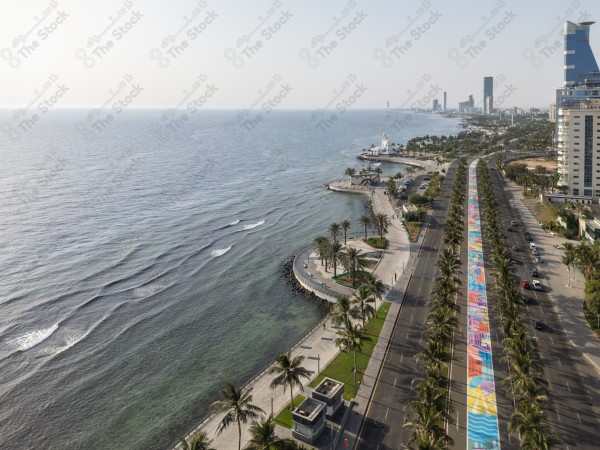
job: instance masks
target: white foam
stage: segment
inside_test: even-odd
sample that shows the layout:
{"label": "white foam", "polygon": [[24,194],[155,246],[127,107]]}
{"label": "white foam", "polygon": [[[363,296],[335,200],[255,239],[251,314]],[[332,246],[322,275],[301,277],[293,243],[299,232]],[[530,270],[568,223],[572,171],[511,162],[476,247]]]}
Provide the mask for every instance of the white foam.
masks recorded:
{"label": "white foam", "polygon": [[211,252],[211,256],[216,257],[221,256],[228,252],[232,247],[233,246],[229,246],[229,247],[222,249],[216,249],[212,251]]}
{"label": "white foam", "polygon": [[238,224],[240,222],[239,218],[238,220],[236,220],[230,223],[229,225],[233,226],[234,225]]}
{"label": "white foam", "polygon": [[243,230],[249,230],[257,227],[265,223],[265,221],[264,219],[252,224],[246,225],[243,228]]}
{"label": "white foam", "polygon": [[56,355],[61,353],[69,349],[75,345],[86,337],[91,333],[92,329],[85,332],[80,331],[78,332],[70,332],[66,334],[63,338],[64,343],[61,345],[51,347],[47,349],[46,354],[49,355]]}
{"label": "white foam", "polygon": [[134,288],[133,292],[135,297],[142,298],[151,296],[164,289],[168,287],[166,284],[158,283],[151,283],[151,284],[138,287]]}
{"label": "white foam", "polygon": [[8,342],[13,345],[16,350],[21,351],[25,351],[30,349],[38,345],[44,341],[52,335],[58,328],[58,324],[56,324],[51,327],[26,333]]}

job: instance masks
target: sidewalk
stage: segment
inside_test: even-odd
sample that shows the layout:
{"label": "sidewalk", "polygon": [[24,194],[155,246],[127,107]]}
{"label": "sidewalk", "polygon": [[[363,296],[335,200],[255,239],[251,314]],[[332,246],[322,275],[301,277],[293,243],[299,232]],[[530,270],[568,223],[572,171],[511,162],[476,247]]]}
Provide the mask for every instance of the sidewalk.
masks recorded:
{"label": "sidewalk", "polygon": [[505,189],[514,200],[524,226],[522,228],[518,228],[519,232],[530,231],[537,246],[543,250],[543,263],[542,267],[544,278],[540,281],[548,286],[549,296],[553,303],[556,312],[572,345],[580,350],[592,365],[600,372],[600,342],[589,326],[583,314],[584,288],[584,278],[582,274],[575,270],[570,271],[571,281],[569,286],[569,272],[562,262],[563,250],[555,248],[555,244],[561,246],[566,240],[563,238],[551,235],[543,230],[524,202],[528,202],[523,196],[521,187],[508,180]]}

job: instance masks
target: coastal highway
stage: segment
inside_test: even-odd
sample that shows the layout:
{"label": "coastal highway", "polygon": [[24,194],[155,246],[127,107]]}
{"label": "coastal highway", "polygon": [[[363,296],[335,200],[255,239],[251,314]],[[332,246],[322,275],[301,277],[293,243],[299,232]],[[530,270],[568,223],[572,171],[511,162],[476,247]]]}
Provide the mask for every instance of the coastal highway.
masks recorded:
{"label": "coastal highway", "polygon": [[423,334],[426,317],[428,310],[427,304],[437,270],[436,266],[439,250],[442,244],[443,230],[447,214],[450,192],[455,179],[456,162],[448,170],[440,195],[434,200],[428,230],[426,234],[410,280],[398,318],[385,356],[383,365],[375,384],[374,392],[359,432],[356,448],[380,450],[404,448],[411,436],[411,430],[403,428],[404,418],[403,407],[415,397],[411,387],[412,378],[424,375],[414,358],[424,343]]}
{"label": "coastal highway", "polygon": [[[490,176],[494,189],[509,248],[516,245],[518,250],[513,252],[514,265],[516,274],[520,279],[532,280],[531,269],[538,266],[540,273],[538,278],[544,287],[544,291],[524,290],[524,294],[531,299],[522,310],[522,318],[528,329],[528,334],[537,340],[544,363],[544,377],[549,382],[548,387],[550,401],[546,409],[547,419],[553,430],[564,442],[558,447],[568,449],[598,449],[600,432],[600,382],[599,374],[583,356],[579,350],[571,345],[549,297],[549,287],[546,280],[550,277],[555,285],[567,283],[564,267],[560,261],[546,261],[536,266],[524,236],[526,229],[532,233],[534,242],[541,246],[538,239],[544,233],[536,222],[527,214],[522,219],[513,203],[513,198],[506,193],[503,182],[495,170],[490,170]],[[490,312],[490,322],[492,333],[495,371],[498,379],[498,369],[502,371],[501,375],[507,376],[507,364],[499,362],[499,344],[503,338],[499,314],[492,305]],[[500,427],[500,431],[506,432],[506,409],[499,405]],[[536,330],[533,326],[533,320],[540,320],[546,325],[544,330]],[[512,232],[508,230],[511,220],[517,220],[517,225]],[[492,288],[488,277],[488,291]],[[497,392],[500,401],[503,393]],[[493,163],[489,161],[488,166],[493,168]],[[540,250],[544,258],[543,245]],[[513,445],[517,439],[511,437]],[[502,448],[506,442],[501,440]],[[497,390],[500,383],[496,383]],[[490,250],[484,247],[484,251]]]}

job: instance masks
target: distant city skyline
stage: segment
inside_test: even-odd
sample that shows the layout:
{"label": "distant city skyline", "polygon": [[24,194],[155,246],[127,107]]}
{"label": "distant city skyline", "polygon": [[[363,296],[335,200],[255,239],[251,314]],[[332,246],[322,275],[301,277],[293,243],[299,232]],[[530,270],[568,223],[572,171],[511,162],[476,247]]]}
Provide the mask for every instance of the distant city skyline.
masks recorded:
{"label": "distant city skyline", "polygon": [[[476,107],[483,107],[482,78],[488,76],[504,80],[494,87],[493,109],[512,107],[549,107],[563,78],[563,26],[566,20],[576,22],[600,20],[600,5],[591,1],[512,2],[503,0],[482,4],[425,0],[399,4],[390,0],[373,4],[352,0],[323,3],[312,0],[298,4],[279,0],[242,2],[230,0],[220,1],[135,2],[131,0],[81,4],[71,1],[48,0],[11,5],[0,31],[0,71],[3,81],[0,91],[1,108],[38,107],[49,109],[64,107],[97,107],[107,103],[123,110],[129,107],[186,108],[299,109],[352,109],[393,108],[430,108],[435,97],[442,103],[446,91],[448,110],[453,110],[473,93]],[[591,25],[591,49],[600,51],[600,25]]]}

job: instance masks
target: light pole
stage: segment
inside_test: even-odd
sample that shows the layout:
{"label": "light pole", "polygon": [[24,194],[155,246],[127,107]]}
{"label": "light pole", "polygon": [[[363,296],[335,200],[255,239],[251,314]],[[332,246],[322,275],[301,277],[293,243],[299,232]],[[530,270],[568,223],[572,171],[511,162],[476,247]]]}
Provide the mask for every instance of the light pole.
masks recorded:
{"label": "light pole", "polygon": [[317,360],[318,368],[317,372],[319,375],[320,371],[320,356],[321,355],[317,354]]}
{"label": "light pole", "polygon": [[[274,400],[272,396],[271,395],[270,401],[271,399],[271,417],[273,417],[273,400]],[[293,406],[292,404],[292,408],[293,410]]]}

